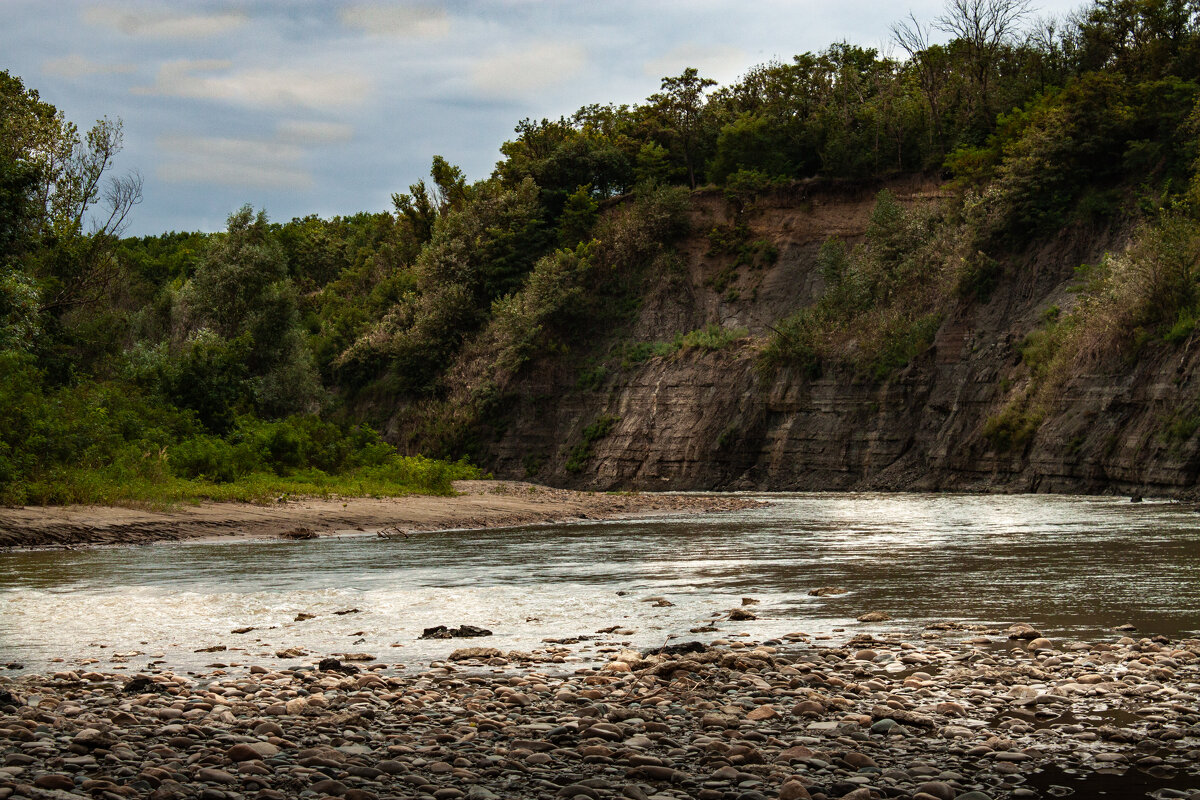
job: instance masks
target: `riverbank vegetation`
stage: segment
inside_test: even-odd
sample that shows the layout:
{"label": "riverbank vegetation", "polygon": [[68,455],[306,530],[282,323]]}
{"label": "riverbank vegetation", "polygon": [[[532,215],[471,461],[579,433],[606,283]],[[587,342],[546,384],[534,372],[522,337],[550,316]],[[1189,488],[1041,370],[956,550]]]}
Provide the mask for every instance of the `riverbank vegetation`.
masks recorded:
{"label": "riverbank vegetation", "polygon": [[[591,390],[624,364],[689,348],[718,349],[745,335],[739,328],[662,331],[657,344],[639,343],[630,325],[646,295],[683,284],[680,241],[689,233],[689,192],[709,184],[727,204],[728,225],[707,232],[710,253],[731,261],[709,288],[734,303],[736,271],[773,263],[780,253],[745,224],[762,198],[814,179],[859,187],[914,173],[945,181],[942,201],[909,208],[882,191],[862,242],[827,241],[820,253],[821,289],[817,302],[790,310],[760,342],[762,372],[812,376],[836,369],[883,381],[928,350],[948,313],[961,304],[985,303],[1047,235],[1075,226],[1130,245],[1082,271],[1075,303],[1051,315],[1021,348],[1023,373],[987,434],[1000,447],[1028,438],[1069,376],[1153,347],[1184,347],[1200,319],[1200,182],[1196,162],[1200,115],[1200,4],[1191,0],[1096,0],[1066,20],[1036,19],[1026,0],[951,0],[936,20],[903,19],[892,28],[899,59],[848,42],[755,67],[732,85],[719,87],[693,69],[662,80],[661,90],[635,106],[589,104],[567,118],[520,121],[492,175],[473,183],[441,156],[433,158],[429,177],[394,195],[392,211],[275,222],[249,206],[231,213],[225,232],[121,238],[141,196],[138,175],[110,176],[121,141],[121,123],[103,120],[84,134],[15,76],[0,72],[0,500],[10,503],[268,495],[288,491],[445,491],[449,477],[472,474],[460,457],[485,458],[489,439],[502,433],[520,380],[548,360],[578,371],[576,386]],[[455,462],[410,461],[418,452]]]}

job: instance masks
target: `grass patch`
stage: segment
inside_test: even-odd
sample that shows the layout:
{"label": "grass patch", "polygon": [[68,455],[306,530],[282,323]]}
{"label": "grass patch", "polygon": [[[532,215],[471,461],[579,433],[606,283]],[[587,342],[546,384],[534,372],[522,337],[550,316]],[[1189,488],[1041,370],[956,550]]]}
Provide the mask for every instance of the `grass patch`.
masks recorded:
{"label": "grass patch", "polygon": [[132,475],[118,467],[93,470],[63,468],[24,483],[20,503],[32,505],[90,504],[95,505],[139,505],[166,509],[176,504],[209,501],[271,502],[283,497],[390,497],[417,494],[449,496],[454,494],[453,480],[483,478],[480,470],[462,461],[449,462],[417,456],[398,457],[387,463],[357,468],[338,474],[329,474],[317,468],[301,470],[289,475],[281,475],[269,472],[255,472],[227,481],[216,481],[204,477],[184,478],[164,473],[157,475]]}
{"label": "grass patch", "polygon": [[749,335],[749,330],[743,327],[735,328],[725,328],[715,322],[704,327],[685,333],[676,334],[670,341],[626,343],[618,350],[618,358],[621,369],[630,369],[654,357],[665,358],[689,349],[699,349],[712,352],[724,349]]}

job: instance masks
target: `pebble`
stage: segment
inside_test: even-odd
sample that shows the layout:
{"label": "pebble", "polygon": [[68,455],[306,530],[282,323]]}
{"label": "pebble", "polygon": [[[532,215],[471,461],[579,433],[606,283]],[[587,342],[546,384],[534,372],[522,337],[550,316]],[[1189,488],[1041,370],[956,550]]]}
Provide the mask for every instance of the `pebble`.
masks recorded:
{"label": "pebble", "polygon": [[[611,650],[622,669],[596,669],[578,661],[534,662],[532,657],[488,648],[462,648],[424,672],[321,670],[314,654],[298,664],[224,668],[205,676],[58,673],[0,678],[0,687],[16,712],[0,717],[0,799],[66,792],[74,796],[285,800],[292,797],[376,800],[398,797],[487,800],[509,797],[585,800],[792,800],[895,797],[923,800],[976,800],[1039,795],[1027,780],[1049,766],[1080,779],[1135,771],[1165,799],[1179,780],[1200,784],[1200,642],[1139,639],[1045,645],[1030,625],[969,640],[880,641],[861,634],[848,645],[737,641],[645,653]],[[996,648],[996,636],[1020,640]]]}

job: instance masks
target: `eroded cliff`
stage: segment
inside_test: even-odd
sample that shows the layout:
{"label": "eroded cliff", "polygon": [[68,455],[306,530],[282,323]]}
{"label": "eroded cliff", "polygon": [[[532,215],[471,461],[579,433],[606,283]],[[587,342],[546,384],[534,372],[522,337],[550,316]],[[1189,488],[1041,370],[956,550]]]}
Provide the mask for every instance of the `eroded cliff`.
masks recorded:
{"label": "eroded cliff", "polygon": [[[1008,259],[988,300],[954,298],[929,347],[902,368],[881,379],[848,366],[826,368],[819,377],[793,367],[765,373],[758,362],[763,340],[781,317],[815,301],[825,287],[816,254],[830,236],[853,244],[864,236],[880,185],[807,184],[774,194],[735,216],[749,228],[745,240],[771,257],[738,257],[715,249],[708,231],[732,223],[736,210],[715,192],[692,195],[691,234],[680,243],[677,275],[652,276],[631,325],[609,336],[629,342],[661,342],[708,325],[745,330],[742,338],[718,349],[679,347],[585,378],[580,353],[536,362],[512,387],[509,404],[486,449],[496,476],[599,489],[894,489],[1189,494],[1196,482],[1200,453],[1186,419],[1196,411],[1193,378],[1200,356],[1191,346],[1144,345],[1133,360],[1074,377],[1059,390],[1050,412],[1027,438],[1002,444],[984,433],[1024,378],[1020,349],[1027,336],[1044,324],[1047,313],[1076,303],[1076,268],[1125,245],[1120,230],[1071,225]],[[947,195],[935,181],[909,178],[886,187],[905,205],[935,203]]]}

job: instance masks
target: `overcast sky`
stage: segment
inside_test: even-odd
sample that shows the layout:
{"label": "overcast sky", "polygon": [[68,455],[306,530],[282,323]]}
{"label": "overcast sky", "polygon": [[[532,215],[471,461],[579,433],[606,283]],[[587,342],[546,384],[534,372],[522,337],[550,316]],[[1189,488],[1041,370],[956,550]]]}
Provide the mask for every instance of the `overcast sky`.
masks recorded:
{"label": "overcast sky", "polygon": [[[0,0],[0,68],[10,70],[84,129],[101,116],[123,119],[126,145],[117,169],[137,169],[145,177],[144,202],[135,210],[130,234],[222,229],[229,212],[249,202],[278,222],[312,213],[324,216],[389,209],[390,196],[426,174],[434,153],[461,166],[472,180],[488,176],[517,120],[565,115],[588,103],[636,103],[658,90],[660,78],[692,66],[725,85],[756,64],[844,41],[890,51],[888,27],[909,11],[928,21],[942,11],[941,0],[890,3],[859,0],[468,0],[368,3],[297,0],[290,2],[74,2],[70,0]],[[1036,0],[1040,16],[1061,16],[1080,5],[1078,0]]]}

